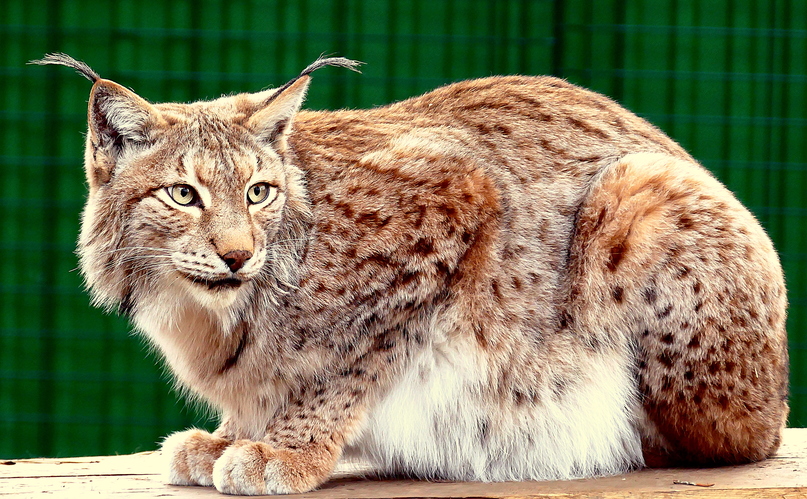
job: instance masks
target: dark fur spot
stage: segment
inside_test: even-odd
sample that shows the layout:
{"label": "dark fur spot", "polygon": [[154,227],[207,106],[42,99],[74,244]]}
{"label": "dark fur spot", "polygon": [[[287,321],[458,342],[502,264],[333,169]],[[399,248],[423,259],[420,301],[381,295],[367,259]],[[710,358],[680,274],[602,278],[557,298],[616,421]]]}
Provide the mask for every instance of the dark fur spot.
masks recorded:
{"label": "dark fur spot", "polygon": [[559,325],[559,329],[563,330],[568,328],[572,323],[573,318],[565,309],[559,313],[558,321]]}
{"label": "dark fur spot", "polygon": [[674,338],[673,334],[669,333],[668,333],[661,336],[661,342],[667,344],[671,344],[674,342]]}
{"label": "dark fur spot", "polygon": [[119,308],[119,313],[126,317],[131,317],[134,312],[135,306],[133,299],[133,293],[131,289],[127,289],[121,301]]}
{"label": "dark fur spot", "polygon": [[678,228],[681,230],[687,230],[691,229],[694,225],[694,221],[690,217],[686,215],[680,215],[678,222]]}
{"label": "dark fur spot", "polygon": [[658,319],[661,319],[666,317],[669,316],[673,308],[672,305],[669,305],[657,313],[656,315]]}
{"label": "dark fur spot", "polygon": [[483,444],[487,442],[488,436],[489,426],[489,422],[485,420],[478,420],[478,429],[479,441]]}
{"label": "dark fur spot", "polygon": [[335,207],[343,212],[345,217],[351,219],[353,219],[354,215],[354,211],[350,205],[346,203],[341,202],[337,204],[336,203]]}
{"label": "dark fur spot", "polygon": [[390,339],[387,335],[383,335],[376,338],[373,347],[373,351],[387,351],[392,350],[396,346],[396,342],[394,339]]}
{"label": "dark fur spot", "polygon": [[680,354],[677,353],[670,350],[665,350],[657,356],[657,361],[667,368],[671,368],[675,363]]}
{"label": "dark fur spot", "polygon": [[493,279],[491,283],[491,289],[494,295],[498,301],[502,302],[504,299],[504,297],[501,291],[500,286],[498,280],[494,279]]}
{"label": "dark fur spot", "polygon": [[356,223],[373,227],[377,228],[381,228],[387,225],[392,217],[387,217],[382,219],[377,212],[368,212],[360,215],[355,219]]}
{"label": "dark fur spot", "polygon": [[591,350],[595,352],[601,351],[602,347],[602,343],[600,339],[597,335],[588,335],[584,340],[586,345]]}
{"label": "dark fur spot", "polygon": [[623,302],[623,298],[624,290],[621,286],[617,286],[613,288],[612,292],[613,298],[616,302],[621,304]]}
{"label": "dark fur spot", "polygon": [[607,212],[606,208],[602,208],[594,225],[593,230],[595,230],[599,228],[602,224],[607,213]]}
{"label": "dark fur spot", "polygon": [[457,212],[455,208],[451,206],[447,205],[442,205],[438,207],[438,209],[443,212],[446,218],[451,219],[455,218],[457,214]]}
{"label": "dark fur spot", "polygon": [[692,349],[696,349],[700,347],[701,345],[701,340],[700,333],[695,333],[691,338],[688,344],[687,345],[688,348]]}
{"label": "dark fur spot", "polygon": [[610,252],[610,256],[606,264],[609,271],[614,272],[617,268],[624,256],[627,250],[624,244],[620,243],[611,247]]}
{"label": "dark fur spot", "polygon": [[747,322],[745,318],[737,314],[732,314],[731,317],[732,323],[741,328],[745,328],[747,326]]}
{"label": "dark fur spot", "polygon": [[415,252],[423,256],[428,256],[434,253],[435,251],[432,243],[424,238],[420,238],[416,243],[413,249]]}
{"label": "dark fur spot", "polygon": [[654,303],[657,299],[657,291],[655,287],[644,288],[643,295],[644,299],[646,303],[650,304]]}
{"label": "dark fur spot", "polygon": [[401,286],[407,286],[414,282],[418,280],[420,276],[417,272],[404,272],[400,277],[398,281]]}
{"label": "dark fur spot", "polygon": [[221,368],[219,369],[218,374],[221,375],[228,371],[236,365],[246,346],[248,342],[248,330],[244,327],[242,329],[242,333],[235,351],[229,358],[227,358]]}
{"label": "dark fur spot", "polygon": [[609,139],[608,134],[602,130],[594,126],[589,123],[576,119],[577,118],[568,117],[567,120],[570,125],[575,128],[585,133],[594,135],[599,138],[605,140]]}
{"label": "dark fur spot", "polygon": [[302,333],[298,332],[293,342],[292,347],[295,351],[299,351],[302,350],[305,345],[306,341],[306,340]]}
{"label": "dark fur spot", "polygon": [[[568,385],[566,380],[559,378],[552,378],[552,392],[556,399],[562,398],[567,391]],[[537,398],[537,394],[533,394],[533,402]]]}

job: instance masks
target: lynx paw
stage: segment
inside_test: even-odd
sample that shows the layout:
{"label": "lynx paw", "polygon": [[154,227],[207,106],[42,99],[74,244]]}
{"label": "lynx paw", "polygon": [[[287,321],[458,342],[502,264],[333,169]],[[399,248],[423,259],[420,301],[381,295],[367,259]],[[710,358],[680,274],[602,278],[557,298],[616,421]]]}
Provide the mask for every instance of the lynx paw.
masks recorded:
{"label": "lynx paw", "polygon": [[215,463],[213,470],[213,483],[220,492],[227,494],[253,495],[298,493],[310,491],[326,480],[335,463],[316,452],[277,450],[265,443],[242,440],[232,443]]}
{"label": "lynx paw", "polygon": [[231,442],[198,429],[192,429],[173,434],[165,439],[161,447],[162,455],[167,462],[165,467],[167,471],[166,478],[167,482],[174,485],[190,485],[213,486],[212,476],[214,464]]}

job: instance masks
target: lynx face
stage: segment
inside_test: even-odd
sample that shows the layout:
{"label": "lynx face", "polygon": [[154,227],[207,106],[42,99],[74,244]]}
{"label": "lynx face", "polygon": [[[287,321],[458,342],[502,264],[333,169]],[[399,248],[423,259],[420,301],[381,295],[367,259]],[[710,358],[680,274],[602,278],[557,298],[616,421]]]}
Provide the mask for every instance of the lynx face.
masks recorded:
{"label": "lynx face", "polygon": [[295,236],[309,209],[299,170],[283,161],[290,118],[302,101],[309,80],[305,76],[289,86],[279,97],[275,90],[192,104],[151,104],[113,82],[98,80],[90,102],[90,122],[86,158],[90,193],[83,219],[80,254],[106,255],[106,261],[82,257],[82,269],[98,303],[119,308],[130,314],[145,295],[173,300],[181,307],[189,299],[205,308],[215,310],[229,309],[257,283],[265,287],[289,288],[300,238]]}
{"label": "lynx face", "polygon": [[[152,268],[165,279],[177,281],[202,305],[212,308],[223,308],[231,305],[242,288],[259,276],[267,257],[267,246],[278,232],[286,199],[286,180],[277,158],[261,150],[248,136],[243,136],[241,148],[230,150],[226,156],[190,147],[181,155],[169,154],[161,148],[155,153],[145,155],[137,161],[154,163],[158,173],[144,189],[150,193],[134,205],[129,217],[142,222],[129,247],[140,247],[145,254],[153,253]],[[161,158],[174,159],[170,164],[161,164]]]}

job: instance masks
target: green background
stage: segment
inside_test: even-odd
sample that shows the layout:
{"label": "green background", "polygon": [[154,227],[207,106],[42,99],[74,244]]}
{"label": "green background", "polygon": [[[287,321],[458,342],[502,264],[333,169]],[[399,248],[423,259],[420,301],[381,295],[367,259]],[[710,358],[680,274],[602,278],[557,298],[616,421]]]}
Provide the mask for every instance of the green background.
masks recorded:
{"label": "green background", "polygon": [[0,355],[0,457],[116,454],[153,449],[163,434],[195,424],[212,424],[207,416],[179,399],[153,356],[123,321],[90,307],[78,273],[74,248],[85,191],[82,156],[89,83],[66,68],[26,66],[25,62],[53,51],[63,51],[87,62],[103,76],[130,87],[151,101],[187,101],[281,85],[323,52],[366,61],[363,76],[330,67],[316,73],[306,107],[318,109],[378,106],[460,79],[510,73],[557,75],[607,94],[664,129],[725,182],[759,218],[774,240],[786,270],[791,305],[789,319],[792,373],[792,426],[807,426],[807,303],[805,293],[807,244],[807,1],[788,1],[440,0],[243,1],[163,0],[74,1],[6,0],[0,2]]}

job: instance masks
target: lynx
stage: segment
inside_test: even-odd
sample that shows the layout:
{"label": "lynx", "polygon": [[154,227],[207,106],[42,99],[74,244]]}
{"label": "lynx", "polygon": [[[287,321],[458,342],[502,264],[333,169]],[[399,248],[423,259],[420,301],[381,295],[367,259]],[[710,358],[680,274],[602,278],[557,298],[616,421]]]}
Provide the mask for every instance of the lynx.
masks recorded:
{"label": "lynx", "polygon": [[368,459],[380,473],[432,479],[499,481],[563,479],[613,474],[645,466],[734,464],[765,459],[776,451],[787,414],[786,290],[777,254],[759,223],[723,185],[661,131],[607,98],[552,77],[505,76],[458,82],[415,98],[371,110],[300,111],[313,71],[326,65],[355,69],[358,63],[342,58],[321,58],[280,88],[185,104],[152,104],[65,54],[51,54],[38,63],[70,66],[91,80],[85,162],[89,190],[79,240],[80,267],[95,304],[124,313],[162,355],[183,391],[217,409],[222,422],[214,433],[193,429],[172,434],[161,444],[169,483],[212,486],[228,494],[278,494],[310,491],[325,482],[341,457]]}

